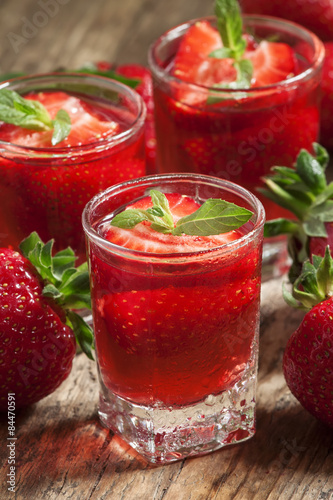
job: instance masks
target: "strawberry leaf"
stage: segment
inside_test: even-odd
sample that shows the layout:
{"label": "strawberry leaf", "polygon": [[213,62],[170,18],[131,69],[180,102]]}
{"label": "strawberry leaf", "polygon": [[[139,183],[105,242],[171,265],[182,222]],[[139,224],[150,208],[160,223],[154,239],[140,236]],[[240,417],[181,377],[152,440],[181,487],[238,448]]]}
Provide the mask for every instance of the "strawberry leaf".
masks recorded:
{"label": "strawberry leaf", "polygon": [[[43,295],[52,298],[64,312],[66,316],[68,324],[72,325],[77,341],[84,352],[89,351],[88,344],[92,346],[92,333],[90,327],[85,324],[84,320],[71,310],[91,309],[91,303],[89,277],[87,262],[76,268],[74,266],[76,258],[72,249],[68,248],[58,252],[53,255],[52,252],[54,241],[52,240],[44,244],[36,232],[32,232],[26,239],[21,242],[20,247],[21,252],[34,266],[44,284]],[[83,340],[76,335],[83,335]],[[90,352],[89,357],[93,356]]]}
{"label": "strawberry leaf", "polygon": [[95,64],[91,63],[76,70],[68,70],[69,72],[90,74],[93,75],[101,76],[115,80],[120,82],[134,89],[141,83],[140,79],[126,77],[120,74],[115,70],[110,69],[108,70],[99,70]]}
{"label": "strawberry leaf", "polygon": [[298,227],[298,223],[288,219],[282,218],[271,220],[266,222],[264,228],[264,237],[273,237],[278,236],[284,234],[294,234]]}

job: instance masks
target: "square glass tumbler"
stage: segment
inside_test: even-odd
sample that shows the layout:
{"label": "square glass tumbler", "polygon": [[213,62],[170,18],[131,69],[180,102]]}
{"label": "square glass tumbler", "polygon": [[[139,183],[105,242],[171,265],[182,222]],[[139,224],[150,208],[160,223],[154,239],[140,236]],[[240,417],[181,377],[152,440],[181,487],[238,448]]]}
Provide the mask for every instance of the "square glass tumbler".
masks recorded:
{"label": "square glass tumbler", "polygon": [[[255,397],[257,373],[259,310],[264,212],[263,206],[255,196],[243,188],[227,181],[207,176],[188,174],[165,174],[145,177],[117,185],[94,197],[87,205],[83,213],[83,225],[86,236],[92,295],[93,321],[100,387],[99,415],[102,422],[120,436],[148,460],[153,463],[165,463],[213,451],[225,445],[249,439],[255,433]],[[252,219],[240,229],[236,240],[202,251],[187,250],[180,253],[155,253],[125,248],[109,241],[104,237],[106,228],[112,217],[133,201],[148,195],[151,189],[192,197],[199,205],[210,198],[223,199],[253,211]]]}
{"label": "square glass tumbler", "polygon": [[83,74],[53,73],[14,79],[0,84],[0,88],[14,91],[25,97],[33,98],[42,102],[51,114],[64,107],[72,119],[72,129],[67,139],[54,146],[51,142],[49,132],[36,132],[0,123],[0,246],[17,248],[20,241],[35,230],[45,242],[54,237],[56,250],[71,246],[81,262],[85,260],[85,240],[81,222],[82,211],[87,202],[97,193],[116,183],[145,175],[144,130],[146,109],[142,99],[135,91],[120,83],[107,78]]}
{"label": "square glass tumbler", "polygon": [[[150,48],[148,58],[153,77],[157,151],[157,169],[158,173],[179,172],[190,172],[220,177],[241,185],[258,196],[264,206],[267,220],[291,215],[283,209],[263,196],[256,188],[263,187],[261,178],[269,174],[273,165],[292,167],[300,148],[312,149],[312,143],[318,140],[320,109],[320,82],[324,51],[323,43],[312,33],[298,25],[281,19],[263,16],[245,15],[243,19],[243,31],[257,42],[265,40],[288,44],[293,52],[298,72],[278,83],[263,86],[240,89],[224,88],[220,86],[209,87],[180,79],[174,71],[174,60],[181,41],[189,28],[199,22],[208,22],[212,27],[216,27],[216,19],[212,17],[193,20],[171,29],[159,37]],[[281,274],[285,269],[286,245],[283,239],[264,239],[263,267],[267,270],[268,277]]]}

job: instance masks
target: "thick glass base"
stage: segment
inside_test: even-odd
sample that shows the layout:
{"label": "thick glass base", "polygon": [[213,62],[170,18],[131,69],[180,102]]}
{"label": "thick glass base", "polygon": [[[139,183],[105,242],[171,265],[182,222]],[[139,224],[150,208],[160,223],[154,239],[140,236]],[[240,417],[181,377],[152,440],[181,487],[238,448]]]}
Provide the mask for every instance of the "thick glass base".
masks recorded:
{"label": "thick glass base", "polygon": [[252,366],[244,373],[243,378],[236,383],[232,388],[218,395],[209,395],[205,400],[189,406],[168,408],[162,405],[150,406],[142,406],[136,405],[117,396],[103,386],[100,396],[99,416],[103,424],[119,435],[150,462],[157,464],[164,464],[183,459],[190,456],[196,456],[208,453],[230,444],[234,444],[248,439],[255,434],[255,405],[256,371]]}
{"label": "thick glass base", "polygon": [[288,255],[287,246],[287,242],[285,238],[281,239],[274,238],[270,238],[265,240],[263,245],[262,268],[262,281],[267,281],[271,279],[277,278],[281,276],[287,272],[290,266],[290,259]]}

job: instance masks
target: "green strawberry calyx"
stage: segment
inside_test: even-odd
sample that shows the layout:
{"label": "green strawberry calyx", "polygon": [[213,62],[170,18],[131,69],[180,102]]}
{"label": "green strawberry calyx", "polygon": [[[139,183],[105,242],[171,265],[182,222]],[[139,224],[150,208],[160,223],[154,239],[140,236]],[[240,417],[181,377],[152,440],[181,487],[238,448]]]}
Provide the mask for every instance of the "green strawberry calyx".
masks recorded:
{"label": "green strawberry calyx", "polygon": [[278,166],[272,167],[272,175],[263,178],[264,188],[258,189],[262,194],[278,205],[288,210],[295,215],[296,219],[279,218],[265,222],[264,237],[271,237],[283,235],[288,235],[288,250],[293,262],[289,274],[292,283],[299,275],[303,263],[309,256],[309,238],[314,237],[327,237],[325,223],[333,221],[333,182],[327,183],[325,170],[329,162],[327,150],[317,143],[313,143],[313,155],[303,149],[299,153],[293,168]]}
{"label": "green strawberry calyx", "polygon": [[56,118],[52,120],[46,108],[38,101],[24,98],[15,91],[4,88],[0,90],[0,121],[24,128],[37,131],[44,131],[53,130],[51,142],[53,146],[57,145],[69,135],[71,128],[71,120],[69,115],[66,110],[61,109],[56,113]]}
{"label": "green strawberry calyx", "polygon": [[150,194],[153,206],[145,210],[141,209],[128,209],[121,212],[112,219],[111,225],[125,229],[131,229],[141,222],[150,220],[152,229],[158,232],[179,236],[183,234],[199,236],[206,236],[222,234],[237,229],[250,220],[253,212],[229,202],[224,201],[220,199],[209,199],[194,212],[187,216],[180,218],[175,226],[167,198],[164,193],[157,190],[151,190]]}
{"label": "green strawberry calyx", "polygon": [[91,328],[77,312],[81,309],[91,309],[91,302],[88,267],[86,262],[80,266],[76,267],[74,266],[76,258],[73,250],[69,247],[56,253],[53,255],[52,251],[54,240],[51,240],[44,244],[36,232],[33,232],[25,239],[21,243],[19,247],[22,253],[33,265],[44,284],[43,292],[43,296],[53,299],[65,314],[66,318],[66,323],[74,332],[78,344],[82,350],[90,359],[94,359],[92,352],[93,346],[93,334]]}
{"label": "green strawberry calyx", "polygon": [[284,285],[283,290],[283,296],[287,304],[295,308],[309,310],[317,304],[333,297],[333,260],[330,252],[330,248],[327,244],[325,251],[324,257],[312,255],[312,263],[308,260],[303,263],[302,270],[299,276],[292,285],[292,289],[290,292]]}
{"label": "green strawberry calyx", "polygon": [[234,59],[234,66],[237,73],[237,80],[228,84],[217,84],[216,87],[237,89],[241,88],[245,89],[250,87],[253,70],[253,65],[251,61],[243,58],[246,47],[246,41],[243,37],[243,24],[240,7],[237,0],[216,0],[215,5],[215,13],[217,20],[217,27],[222,40],[223,47],[212,52],[209,56],[219,58],[229,58]]}

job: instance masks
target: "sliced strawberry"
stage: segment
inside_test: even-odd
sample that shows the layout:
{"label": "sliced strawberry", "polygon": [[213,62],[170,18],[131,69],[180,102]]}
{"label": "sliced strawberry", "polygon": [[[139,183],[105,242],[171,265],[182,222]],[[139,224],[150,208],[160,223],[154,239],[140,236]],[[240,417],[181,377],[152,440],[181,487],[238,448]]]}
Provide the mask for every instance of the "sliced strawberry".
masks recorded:
{"label": "sliced strawberry", "polygon": [[[59,147],[67,147],[76,146],[93,142],[107,136],[112,136],[120,131],[120,125],[113,118],[110,113],[104,112],[99,109],[80,99],[62,92],[40,92],[37,94],[30,94],[25,96],[26,99],[37,100],[43,104],[48,111],[52,119],[54,119],[58,110],[63,109],[69,113],[71,120],[71,131],[69,135],[65,140],[61,142]],[[4,123],[1,127],[1,136],[2,140],[29,147],[52,147],[51,140],[53,131],[38,132],[25,129]]]}
{"label": "sliced strawberry", "polygon": [[217,49],[222,47],[222,42],[218,31],[205,21],[200,21],[191,26],[185,34],[180,43],[174,62],[173,74],[181,80],[209,87],[221,82],[228,83],[235,80],[237,75],[234,67],[232,59],[220,59],[208,56],[210,53]]}
{"label": "sliced strawberry", "polygon": [[[105,230],[104,237],[113,243],[134,250],[155,253],[170,253],[193,252],[207,249],[217,247],[237,239],[239,235],[235,230],[224,234],[213,236],[187,236],[189,235],[176,236],[160,233],[150,228],[151,222],[143,222],[130,229],[124,229],[109,225]],[[191,198],[187,196],[183,196],[177,193],[167,193],[166,195],[175,224],[180,218],[190,214],[199,208],[200,205]],[[152,207],[151,197],[148,196],[128,206],[127,209],[146,209]]]}
{"label": "sliced strawberry", "polygon": [[297,70],[296,58],[293,50],[288,44],[262,41],[254,51],[246,51],[244,58],[250,59],[253,64],[253,78],[251,84],[252,87],[259,87],[272,84],[283,81],[295,75]]}

